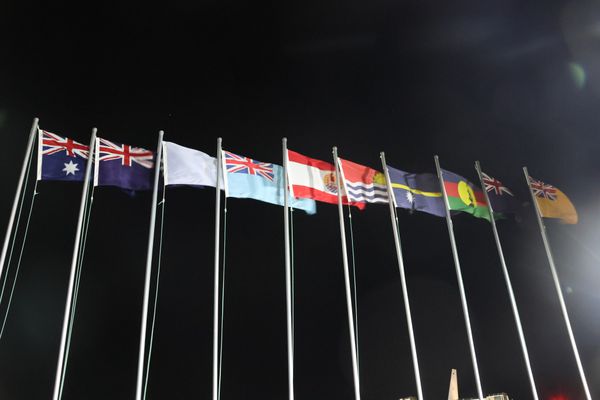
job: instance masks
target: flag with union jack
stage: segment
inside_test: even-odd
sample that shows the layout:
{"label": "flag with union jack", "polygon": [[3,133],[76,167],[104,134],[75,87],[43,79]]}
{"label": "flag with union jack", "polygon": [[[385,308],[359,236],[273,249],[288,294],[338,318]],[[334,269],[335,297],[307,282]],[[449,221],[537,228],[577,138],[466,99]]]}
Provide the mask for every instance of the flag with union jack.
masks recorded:
{"label": "flag with union jack", "polygon": [[486,192],[487,192],[490,204],[496,217],[511,213],[513,214],[518,212],[519,207],[519,203],[511,190],[505,186],[501,181],[483,172],[482,173],[482,178]]}
{"label": "flag with union jack", "polygon": [[154,152],[141,148],[129,145],[116,143],[102,138],[97,138],[96,142],[95,157],[94,161],[95,165],[94,186],[115,186],[123,189],[136,191],[141,190],[150,190],[152,186],[154,170]]}
{"label": "flag with union jack", "polygon": [[86,164],[89,154],[89,146],[80,143],[68,138],[40,129],[38,131],[38,152],[37,175],[37,180],[83,181],[85,173]]}
{"label": "flag with union jack", "polygon": [[541,216],[547,218],[559,218],[563,223],[570,224],[576,224],[578,221],[578,216],[575,207],[567,196],[557,188],[541,181],[533,178],[530,175],[529,180],[529,185],[537,203]]}
{"label": "flag with union jack", "polygon": [[[245,198],[250,198],[278,205],[284,205],[284,179],[283,168],[279,165],[257,161],[253,159],[235,154],[228,151],[222,151],[222,158],[225,182],[225,191],[227,197]],[[296,209],[301,209],[312,215],[316,212],[316,204],[314,200],[308,199],[300,199],[294,198],[288,190],[289,205]]]}

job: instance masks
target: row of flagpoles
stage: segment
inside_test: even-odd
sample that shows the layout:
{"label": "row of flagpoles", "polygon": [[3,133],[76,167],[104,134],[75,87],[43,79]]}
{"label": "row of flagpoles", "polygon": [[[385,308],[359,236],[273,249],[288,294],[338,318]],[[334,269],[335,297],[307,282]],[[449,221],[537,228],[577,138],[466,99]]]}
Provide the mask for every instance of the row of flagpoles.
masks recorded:
{"label": "row of flagpoles", "polygon": [[[70,339],[85,241],[85,229],[91,209],[90,186],[93,172],[93,187],[107,185],[129,190],[152,190],[152,205],[147,255],[136,389],[136,400],[145,399],[150,355],[146,346],[154,237],[161,167],[164,187],[175,185],[216,187],[215,212],[214,296],[212,399],[220,400],[220,361],[218,356],[221,351],[219,315],[220,273],[220,242],[221,188],[227,197],[251,198],[283,206],[284,212],[287,350],[288,358],[288,391],[290,400],[294,398],[293,292],[292,261],[289,218],[291,209],[301,209],[310,214],[316,212],[315,200],[338,205],[355,400],[361,397],[356,324],[349,271],[343,205],[365,208],[366,203],[388,203],[403,296],[418,399],[423,399],[423,394],[403,259],[397,208],[406,208],[446,218],[478,397],[484,399],[457,246],[453,231],[452,212],[463,211],[490,222],[511,304],[533,397],[537,400],[538,396],[517,306],[496,225],[496,220],[517,211],[513,193],[499,181],[482,172],[479,162],[474,164],[482,190],[461,176],[442,169],[438,157],[434,157],[437,174],[411,174],[387,166],[384,152],[380,154],[383,173],[338,157],[337,147],[333,147],[333,164],[307,157],[287,149],[287,140],[283,139],[283,166],[261,162],[223,150],[221,138],[217,142],[217,157],[169,142],[164,142],[161,130],[156,153],[139,148],[112,142],[96,136],[97,130],[93,129],[89,146],[40,129],[36,117],[32,126],[0,259],[0,278],[3,271],[13,230],[19,204],[23,202],[23,187],[33,154],[34,142],[38,137],[37,180],[61,180],[84,181],[66,302],[53,396],[53,400],[61,399],[67,365]],[[561,219],[564,223],[577,223],[577,215],[574,207],[564,193],[552,186],[531,178],[525,166],[523,170],[534,206],[565,323],[587,400],[591,397],[568,315],[542,217]]]}

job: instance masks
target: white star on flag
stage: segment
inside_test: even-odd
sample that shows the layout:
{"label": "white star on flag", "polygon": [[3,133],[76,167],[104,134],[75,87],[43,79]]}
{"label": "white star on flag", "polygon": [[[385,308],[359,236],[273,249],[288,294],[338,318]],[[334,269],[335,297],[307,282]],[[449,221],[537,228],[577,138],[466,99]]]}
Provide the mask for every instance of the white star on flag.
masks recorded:
{"label": "white star on flag", "polygon": [[77,163],[73,163],[72,161],[69,161],[69,163],[64,163],[65,168],[61,169],[68,175],[70,174],[75,175],[76,172],[79,171]]}

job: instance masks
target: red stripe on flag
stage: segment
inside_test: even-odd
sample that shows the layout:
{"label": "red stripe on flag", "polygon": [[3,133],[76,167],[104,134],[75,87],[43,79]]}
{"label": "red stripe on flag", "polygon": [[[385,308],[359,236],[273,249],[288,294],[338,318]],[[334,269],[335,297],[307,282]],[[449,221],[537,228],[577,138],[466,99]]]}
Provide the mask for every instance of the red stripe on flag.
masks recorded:
{"label": "red stripe on flag", "polygon": [[334,171],[335,169],[333,164],[329,163],[319,160],[307,157],[294,151],[288,150],[288,160],[291,162],[296,162],[302,164],[311,166],[321,170],[328,171]]}
{"label": "red stripe on flag", "polygon": [[[458,190],[458,183],[452,182],[444,181],[444,184],[446,191],[448,197],[452,197],[461,198]],[[487,206],[487,202],[486,202],[484,193],[480,189],[476,188],[472,188],[475,196],[476,201],[478,206]]]}
{"label": "red stripe on flag", "polygon": [[[338,204],[338,198],[337,194],[328,193],[323,191],[318,190],[313,188],[301,185],[292,185],[295,198],[307,198],[315,200],[332,204]],[[361,210],[363,210],[367,205],[363,202],[355,202],[349,203],[346,196],[342,196],[342,204],[355,206]]]}

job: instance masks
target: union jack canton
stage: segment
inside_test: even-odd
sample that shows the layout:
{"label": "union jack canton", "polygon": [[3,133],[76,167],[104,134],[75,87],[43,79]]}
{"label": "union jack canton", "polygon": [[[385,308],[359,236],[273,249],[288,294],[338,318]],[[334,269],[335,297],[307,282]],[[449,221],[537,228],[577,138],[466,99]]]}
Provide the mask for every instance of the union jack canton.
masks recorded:
{"label": "union jack canton", "polygon": [[80,143],[70,138],[62,137],[56,134],[39,129],[38,134],[38,161],[37,180],[53,180],[82,181],[84,177],[86,162],[89,152],[89,146]]}
{"label": "union jack canton", "polygon": [[269,181],[273,181],[275,177],[274,172],[273,164],[257,161],[247,157],[237,155],[227,151],[223,151],[224,155],[224,160],[227,173],[237,173],[261,176]]}
{"label": "union jack canton", "polygon": [[554,201],[557,197],[557,192],[556,188],[539,180],[536,180],[530,177],[530,186],[534,193],[535,197],[543,198]]}
{"label": "union jack canton", "polygon": [[114,186],[129,190],[150,190],[152,187],[152,183],[154,160],[154,152],[145,149],[129,145],[116,143],[102,138],[97,138],[96,146],[94,186]]}

